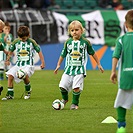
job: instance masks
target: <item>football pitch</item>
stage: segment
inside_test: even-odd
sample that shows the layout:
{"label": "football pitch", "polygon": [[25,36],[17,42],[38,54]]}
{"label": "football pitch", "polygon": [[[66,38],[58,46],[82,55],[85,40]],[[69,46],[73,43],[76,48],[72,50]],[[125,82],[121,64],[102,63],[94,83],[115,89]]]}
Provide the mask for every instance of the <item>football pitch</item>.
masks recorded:
{"label": "football pitch", "polygon": [[[70,110],[72,94],[70,91],[69,96],[69,101],[63,110],[54,110],[52,107],[52,102],[56,99],[61,99],[61,96],[58,85],[63,71],[59,70],[58,74],[54,75],[52,70],[44,70],[40,71],[35,71],[34,75],[30,78],[32,89],[31,99],[25,100],[21,97],[24,91],[24,86],[23,82],[18,84],[14,83],[14,100],[4,101],[0,101],[0,133],[115,133],[117,128],[117,124],[113,123],[109,124],[110,123],[100,123],[109,116],[113,116],[116,120],[116,111],[113,107],[117,91],[117,85],[112,84],[109,79],[110,75],[110,71],[106,70],[103,74],[96,70],[87,70],[87,76],[84,81],[84,89],[80,97],[79,110]],[[132,117],[133,114],[131,110],[127,110],[127,133],[133,133],[133,122]],[[7,79],[0,82],[5,87],[0,98],[4,97],[7,91]]]}

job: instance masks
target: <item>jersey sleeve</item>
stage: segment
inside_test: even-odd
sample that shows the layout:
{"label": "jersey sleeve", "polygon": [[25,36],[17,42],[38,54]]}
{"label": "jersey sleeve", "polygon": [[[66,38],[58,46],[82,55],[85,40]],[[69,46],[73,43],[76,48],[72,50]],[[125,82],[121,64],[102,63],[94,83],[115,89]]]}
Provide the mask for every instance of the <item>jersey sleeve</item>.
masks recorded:
{"label": "jersey sleeve", "polygon": [[113,56],[111,57],[119,59],[121,55],[122,47],[122,40],[123,39],[119,38],[116,40],[116,44],[114,52],[113,51]]}
{"label": "jersey sleeve", "polygon": [[[0,51],[3,51],[5,48],[4,42],[2,38],[0,38]],[[2,35],[2,34],[1,33],[1,35]]]}
{"label": "jersey sleeve", "polygon": [[64,48],[63,48],[61,53],[60,56],[63,56],[61,57],[65,58],[67,54],[67,40],[64,44]]}
{"label": "jersey sleeve", "polygon": [[16,48],[15,44],[18,43],[19,39],[18,38],[16,39],[11,43],[9,47],[9,51],[13,52]]}
{"label": "jersey sleeve", "polygon": [[41,49],[40,47],[34,39],[29,38],[30,42],[31,41],[36,52],[38,53],[42,50]]}
{"label": "jersey sleeve", "polygon": [[87,46],[87,51],[89,55],[94,55],[95,53],[95,51],[89,41],[87,39],[87,44],[86,42]]}

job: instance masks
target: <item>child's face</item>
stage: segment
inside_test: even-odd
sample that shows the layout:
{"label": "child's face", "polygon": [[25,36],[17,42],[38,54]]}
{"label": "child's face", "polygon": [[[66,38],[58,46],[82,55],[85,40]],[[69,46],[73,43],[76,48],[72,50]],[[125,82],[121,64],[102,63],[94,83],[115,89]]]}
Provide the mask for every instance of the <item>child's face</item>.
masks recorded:
{"label": "child's face", "polygon": [[82,34],[82,31],[80,26],[78,25],[72,25],[70,29],[70,33],[74,40],[79,40]]}
{"label": "child's face", "polygon": [[4,26],[3,31],[6,35],[7,34],[10,32],[10,27],[8,26]]}

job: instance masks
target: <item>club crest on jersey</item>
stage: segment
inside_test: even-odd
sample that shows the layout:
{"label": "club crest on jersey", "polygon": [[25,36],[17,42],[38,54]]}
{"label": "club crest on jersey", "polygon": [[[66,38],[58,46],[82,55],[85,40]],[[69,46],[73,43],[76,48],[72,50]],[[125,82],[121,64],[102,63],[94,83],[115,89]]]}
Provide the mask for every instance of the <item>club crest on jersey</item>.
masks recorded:
{"label": "club crest on jersey", "polygon": [[73,59],[77,59],[81,56],[80,52],[77,51],[73,51],[70,55]]}
{"label": "club crest on jersey", "polygon": [[68,49],[71,50],[72,49],[72,45],[68,44]]}
{"label": "club crest on jersey", "polygon": [[83,49],[85,47],[82,45],[80,45],[80,49]]}
{"label": "club crest on jersey", "polygon": [[24,50],[21,50],[19,53],[20,56],[27,56],[28,55],[28,51]]}

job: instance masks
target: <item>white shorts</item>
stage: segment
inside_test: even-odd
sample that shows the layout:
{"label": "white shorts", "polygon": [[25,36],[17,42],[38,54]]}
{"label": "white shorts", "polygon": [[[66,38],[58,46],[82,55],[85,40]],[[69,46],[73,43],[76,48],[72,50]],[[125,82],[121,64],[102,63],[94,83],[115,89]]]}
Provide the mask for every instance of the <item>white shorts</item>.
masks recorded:
{"label": "white shorts", "polygon": [[68,91],[70,91],[75,88],[80,88],[81,92],[83,90],[83,86],[84,76],[85,75],[81,74],[73,76],[68,75],[64,73],[62,76],[61,80],[59,84],[59,87],[66,89]]}
{"label": "white shorts", "polygon": [[22,69],[26,72],[29,77],[33,75],[34,71],[34,66],[29,66],[29,65],[21,67],[19,67],[15,65],[16,66],[14,66],[6,72],[7,77],[9,76],[7,75],[12,75],[14,77],[14,81],[17,83],[19,83],[19,82],[23,80],[18,78],[17,79],[16,74],[17,70]]}
{"label": "white shorts", "polygon": [[118,91],[114,105],[115,108],[122,107],[126,109],[131,109],[131,108],[133,104],[133,88],[132,90],[128,90],[118,89]]}

